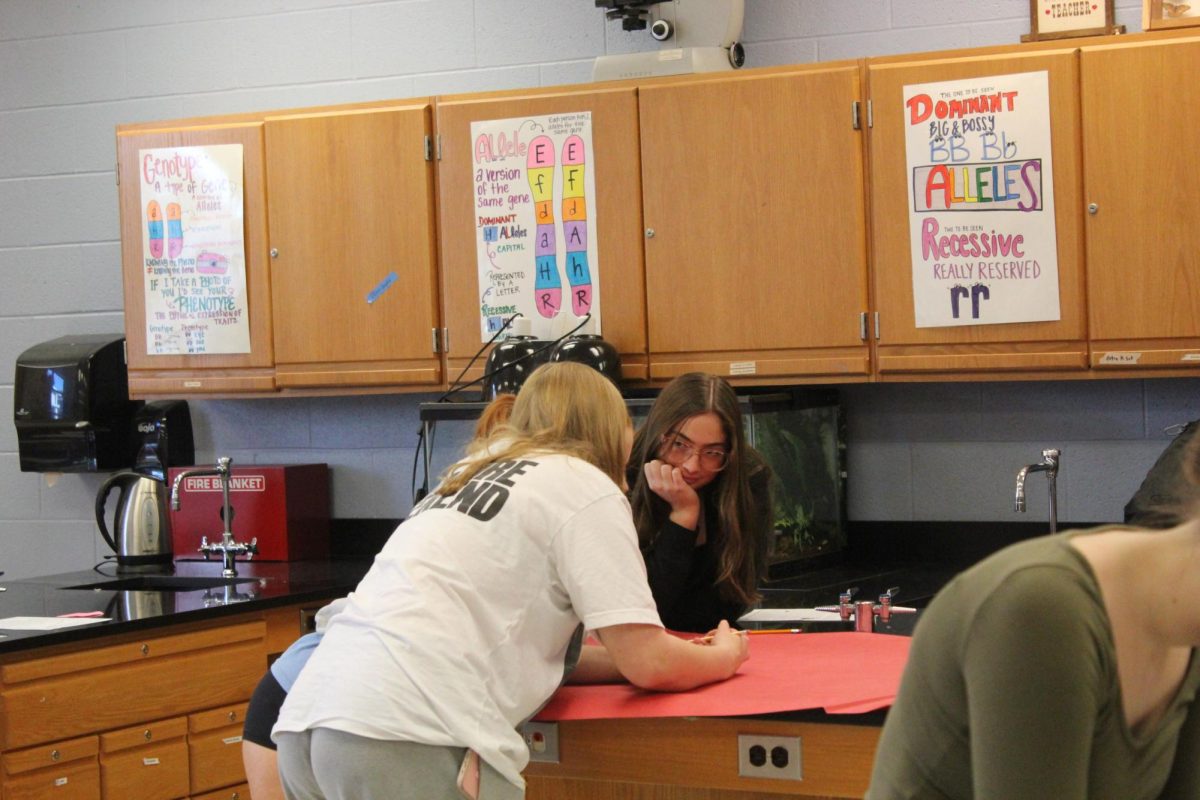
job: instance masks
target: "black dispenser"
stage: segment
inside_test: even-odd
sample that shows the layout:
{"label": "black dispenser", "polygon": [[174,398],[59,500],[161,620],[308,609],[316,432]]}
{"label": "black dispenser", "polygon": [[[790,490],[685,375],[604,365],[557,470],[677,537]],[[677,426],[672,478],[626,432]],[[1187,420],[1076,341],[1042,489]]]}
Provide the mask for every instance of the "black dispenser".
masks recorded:
{"label": "black dispenser", "polygon": [[118,334],[65,336],[36,345],[24,351],[17,359],[14,386],[14,420],[18,441],[20,469],[27,472],[94,472],[129,468],[133,463],[134,452],[130,438],[131,420],[141,403],[129,400],[123,336]]}
{"label": "black dispenser", "polygon": [[168,468],[174,466],[189,466],[195,464],[193,432],[188,404],[183,400],[149,401],[136,412],[133,423],[133,439],[136,448],[132,471],[165,482]]}

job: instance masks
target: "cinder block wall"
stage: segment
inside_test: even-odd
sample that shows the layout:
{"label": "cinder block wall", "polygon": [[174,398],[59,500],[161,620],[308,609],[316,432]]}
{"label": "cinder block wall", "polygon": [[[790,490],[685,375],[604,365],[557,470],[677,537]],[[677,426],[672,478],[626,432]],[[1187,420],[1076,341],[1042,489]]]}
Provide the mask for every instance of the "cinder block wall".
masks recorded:
{"label": "cinder block wall", "polygon": [[[65,475],[52,485],[40,475],[19,472],[12,416],[12,366],[21,350],[66,333],[122,331],[114,127],[119,123],[251,110],[586,82],[596,55],[652,48],[648,36],[626,34],[584,0],[0,0],[0,376],[0,569],[17,578],[90,567],[107,552],[93,524],[93,497],[103,475]],[[1112,520],[1164,443],[1163,425],[1195,417],[1195,381],[1127,381],[1123,382],[857,386],[844,391],[850,422],[851,516],[856,519],[1019,519],[1011,510],[1012,475],[1048,445],[1064,449],[1062,517],[1078,521]],[[230,454],[237,463],[329,462],[333,467],[335,516],[397,518],[408,512],[417,430],[416,404],[428,395],[361,398],[193,402],[199,461]],[[744,33],[750,67],[1017,42],[1028,29],[1028,0],[747,0]],[[467,433],[462,426],[438,430],[435,470],[460,446]],[[1140,28],[1139,0],[1117,0],[1117,22]],[[1031,482],[1029,519],[1045,515],[1045,498]]]}

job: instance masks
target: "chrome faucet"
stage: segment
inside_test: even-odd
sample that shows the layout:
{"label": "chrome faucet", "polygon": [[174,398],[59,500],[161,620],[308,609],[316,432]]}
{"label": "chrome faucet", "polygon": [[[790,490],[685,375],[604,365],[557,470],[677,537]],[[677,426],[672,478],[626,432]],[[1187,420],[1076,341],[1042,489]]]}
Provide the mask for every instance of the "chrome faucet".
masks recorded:
{"label": "chrome faucet", "polygon": [[1049,494],[1049,521],[1051,534],[1057,530],[1057,502],[1056,481],[1059,464],[1060,450],[1056,449],[1043,449],[1042,454],[1042,462],[1025,466],[1018,471],[1016,479],[1014,510],[1018,512],[1026,511],[1025,492],[1025,481],[1028,473],[1044,471],[1047,475]]}
{"label": "chrome faucet", "polygon": [[207,536],[202,536],[198,552],[202,553],[207,561],[213,553],[221,553],[223,560],[222,576],[228,578],[236,577],[236,555],[245,555],[249,560],[258,552],[256,536],[250,543],[239,543],[235,541],[231,528],[233,514],[230,497],[231,459],[227,457],[219,457],[215,467],[187,469],[177,474],[173,482],[170,495],[171,509],[177,511],[181,508],[179,486],[187,476],[217,475],[220,479],[222,492],[222,516],[224,528],[221,543],[209,543]]}

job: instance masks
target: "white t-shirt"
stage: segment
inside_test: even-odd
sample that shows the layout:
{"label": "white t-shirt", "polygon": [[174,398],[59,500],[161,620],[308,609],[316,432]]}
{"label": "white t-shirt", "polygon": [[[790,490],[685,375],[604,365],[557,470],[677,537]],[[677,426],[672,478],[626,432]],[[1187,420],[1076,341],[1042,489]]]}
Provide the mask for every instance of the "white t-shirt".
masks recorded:
{"label": "white t-shirt", "polygon": [[568,646],[580,622],[589,630],[630,622],[662,626],[648,584],[628,501],[607,475],[576,457],[543,454],[489,465],[453,496],[429,495],[391,537],[341,613],[337,615],[286,699],[274,732],[327,727],[371,738],[470,748],[518,787],[529,753],[515,727],[544,705],[562,680]]}

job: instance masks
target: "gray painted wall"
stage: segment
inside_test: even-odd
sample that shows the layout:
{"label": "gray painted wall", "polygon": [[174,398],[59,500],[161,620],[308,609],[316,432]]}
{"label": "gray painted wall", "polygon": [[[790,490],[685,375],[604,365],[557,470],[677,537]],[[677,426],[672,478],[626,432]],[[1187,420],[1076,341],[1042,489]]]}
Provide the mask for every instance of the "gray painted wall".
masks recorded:
{"label": "gray painted wall", "polygon": [[[587,0],[0,0],[0,351],[0,420],[0,568],[14,578],[90,567],[106,553],[91,516],[99,475],[65,475],[51,486],[41,475],[19,473],[12,417],[12,365],[19,352],[37,342],[70,333],[123,330],[113,127],[119,123],[264,109],[586,82],[596,55],[651,48],[648,36],[625,34]],[[1010,520],[1044,518],[1047,504],[1039,483],[1031,483],[1028,518],[1013,514],[1010,504],[1014,471],[1049,446],[1062,447],[1061,518],[1078,521],[1113,520],[1165,443],[1164,426],[1197,417],[1197,380],[847,386],[851,518],[863,520]],[[416,395],[359,398],[194,401],[198,461],[231,454],[236,463],[328,462],[333,466],[333,512],[338,517],[398,518],[408,512],[417,425]],[[1028,29],[1028,0],[746,0],[748,67],[1017,42]],[[437,464],[462,443],[466,426],[438,431]],[[1139,0],[1117,0],[1117,22],[1140,28]]]}

